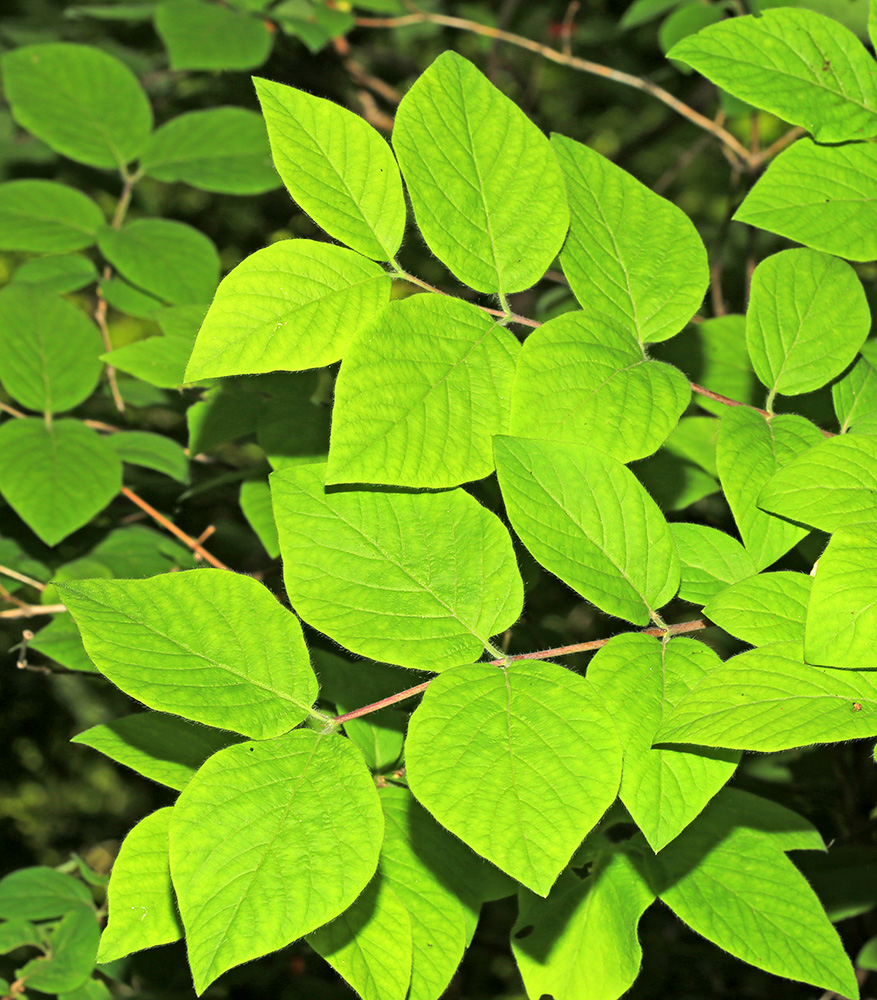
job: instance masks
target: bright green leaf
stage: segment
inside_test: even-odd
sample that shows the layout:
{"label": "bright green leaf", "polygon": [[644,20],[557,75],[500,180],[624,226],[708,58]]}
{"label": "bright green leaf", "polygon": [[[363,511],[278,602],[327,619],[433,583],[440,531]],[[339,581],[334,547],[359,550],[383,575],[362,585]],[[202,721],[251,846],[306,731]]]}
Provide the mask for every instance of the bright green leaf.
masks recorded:
{"label": "bright green leaf", "polygon": [[877,434],[877,370],[865,357],[860,357],[847,374],[832,385],[832,396],[835,410],[842,435],[853,429],[860,433]]}
{"label": "bright green leaf", "polygon": [[797,640],[802,642],[804,635],[804,624],[812,581],[810,576],[800,573],[782,571],[759,574],[734,584],[711,598],[704,607],[704,615],[732,635],[755,646],[760,646],[775,642]]}
{"label": "bright green leaf", "polygon": [[122,717],[109,723],[96,725],[73,737],[71,742],[88,746],[145,776],[180,791],[205,760],[214,753],[239,740],[234,734],[198,725],[180,717],[159,712],[145,712]]}
{"label": "bright green leaf", "polygon": [[175,904],[168,857],[168,829],[174,809],[166,807],[152,813],[140,821],[126,836],[114,862],[107,893],[109,915],[106,927],[101,937],[98,955],[98,962],[106,963],[144,949],[180,940],[184,934]]}
{"label": "bright green leaf", "polygon": [[463,490],[429,494],[366,492],[324,492],[324,465],[291,466],[271,474],[270,480],[284,566],[284,580],[291,603],[305,621],[356,653],[404,666],[435,671],[479,658],[491,637],[513,625],[522,610],[522,589],[509,534],[500,521]]}
{"label": "bright green leaf", "polygon": [[7,53],[1,58],[5,94],[17,122],[62,155],[91,166],[121,169],[142,152],[152,127],[152,110],[145,92],[130,69],[117,58],[97,48],[65,42],[22,46]]}
{"label": "bright green leaf", "polygon": [[391,281],[377,264],[345,248],[309,240],[283,240],[252,254],[223,279],[198,335],[186,374],[189,381],[207,377],[323,367],[340,359],[354,333],[388,301]]}
{"label": "bright green leaf", "polygon": [[241,511],[255,532],[270,558],[277,559],[280,554],[280,546],[274,518],[269,484],[263,479],[245,481],[241,486],[240,497]]}
{"label": "bright green leaf", "polygon": [[401,245],[405,222],[406,210],[399,171],[389,146],[374,128],[360,117],[332,102],[268,80],[254,79],[268,130],[273,159],[281,178],[295,201],[327,233],[357,251],[376,260],[391,260]]}
{"label": "bright green leaf", "polygon": [[171,70],[213,70],[224,71],[253,69],[262,65],[269,56],[272,46],[272,36],[265,21],[229,7],[198,0],[163,0],[155,9],[155,28],[167,48]]}
{"label": "bright green leaf", "polygon": [[223,570],[201,569],[188,572],[167,574],[145,580],[96,580],[63,584],[59,589],[81,632],[87,652],[103,674],[122,689],[152,709],[172,712],[204,724],[232,730],[256,739],[269,738],[293,728],[306,717],[318,691],[298,620],[277,602],[268,590],[252,578]]}
{"label": "bright green leaf", "polygon": [[877,146],[870,143],[851,143],[833,146],[818,145],[805,137],[779,154],[751,190],[735,214],[734,219],[780,235],[815,249],[856,261],[870,261],[877,258]]}
{"label": "bright green leaf", "polygon": [[574,310],[548,321],[528,337],[521,350],[512,394],[511,431],[518,435],[572,443],[584,441],[625,463],[655,452],[674,427],[690,399],[690,390],[684,374],[667,364],[648,360],[628,323],[622,328],[615,320]]}
{"label": "bright green leaf", "polygon": [[826,549],[820,557],[813,584],[807,614],[804,641],[805,658],[808,663],[861,670],[877,668],[877,523],[870,522],[841,527],[833,534]]}
{"label": "bright green leaf", "polygon": [[357,335],[346,355],[336,385],[326,484],[357,482],[435,488],[454,486],[485,477],[494,470],[492,436],[508,430],[508,411],[518,346],[516,339],[475,306],[450,296],[419,294],[391,304]]}
{"label": "bright green leaf", "polygon": [[406,742],[406,773],[413,795],[446,827],[488,860],[541,895],[546,895],[579,844],[615,798],[621,774],[621,750],[614,724],[590,686],[579,676],[555,664],[520,661],[503,668],[484,665],[457,667],[434,679],[410,720]]}
{"label": "bright green leaf", "polygon": [[101,371],[99,356],[102,344],[99,330],[83,312],[59,296],[46,294],[39,289],[13,284],[0,291],[0,378],[8,394],[28,409],[49,413],[56,413],[71,409],[89,397],[97,385]]}
{"label": "bright green leaf", "polygon": [[412,949],[411,920],[407,909],[393,890],[389,882],[381,877],[380,870],[354,903],[333,921],[309,935],[307,941],[356,991],[365,1000],[406,1000],[411,979]]}
{"label": "bright green leaf", "polygon": [[861,283],[850,266],[837,258],[811,250],[797,249],[775,254],[761,262],[753,272],[746,328],[747,345],[755,372],[771,394],[798,395],[820,388],[842,372],[858,353],[870,330],[871,316]]}
{"label": "bright green leaf", "polygon": [[171,304],[194,304],[212,300],[219,278],[220,262],[216,247],[203,233],[183,223],[166,219],[144,218],[128,223],[120,229],[105,228],[99,233],[98,241],[101,252],[131,283]]}
{"label": "bright green leaf", "polygon": [[647,625],[651,615],[675,596],[680,580],[679,560],[670,530],[661,512],[629,470],[610,456],[581,444],[567,444],[499,436],[495,440],[499,480],[509,518],[517,534],[540,563],[604,611],[639,625]]}
{"label": "bright green leaf", "polygon": [[250,742],[227,748],[209,759],[181,793],[173,812],[170,829],[171,870],[185,932],[196,991],[200,994],[225,970],[283,947],[342,913],[357,897],[375,873],[383,834],[383,818],[376,788],[359,752],[348,740],[301,730],[263,742]]}
{"label": "bright green leaf", "polygon": [[547,139],[535,125],[466,58],[447,50],[420,76],[403,99],[396,114],[393,141],[420,229],[429,248],[460,281],[479,291],[505,295],[528,288],[540,279],[560,250],[569,222],[564,180]]}
{"label": "bright green leaf", "polygon": [[855,522],[877,520],[877,437],[869,435],[847,434],[826,440],[821,437],[817,444],[780,469],[767,483],[757,497],[758,506],[784,517],[830,532]]}
{"label": "bright green leaf", "polygon": [[564,875],[545,900],[532,896],[521,898],[518,918],[511,935],[512,950],[529,996],[537,997],[549,996],[557,1000],[617,1000],[633,983],[639,972],[642,954],[637,935],[638,921],[655,897],[632,858],[621,851],[606,851],[593,862],[587,878],[582,879],[571,873]]}
{"label": "bright green leaf", "polygon": [[86,523],[109,503],[121,488],[121,462],[107,443],[95,431],[76,420],[56,420],[49,426],[40,418],[8,420],[0,426],[0,452],[4,456],[0,468],[0,490],[9,504],[47,545],[55,545]]}
{"label": "bright green leaf", "polygon": [[256,113],[240,107],[217,107],[179,115],[164,124],[152,134],[141,158],[140,166],[148,176],[164,182],[183,182],[206,191],[242,195],[260,194],[280,186],[280,181],[273,166],[263,118]]}
{"label": "bright green leaf", "polygon": [[[854,998],[858,997],[858,986],[852,965],[817,896],[802,875],[782,853],[789,835],[780,825],[779,830],[748,830],[744,810],[748,800],[760,801],[739,791],[729,790],[712,802],[694,824],[655,858],[653,865],[660,897],[688,926],[735,956],[769,972]],[[766,800],[760,800],[775,811],[792,814]]]}
{"label": "bright green leaf", "polygon": [[705,247],[692,223],[683,212],[597,152],[564,136],[552,135],[552,145],[563,170],[569,194],[571,217],[569,234],[561,255],[561,265],[578,300],[587,311],[607,315],[615,324],[633,332],[642,343],[666,340],[681,330],[700,307],[709,282],[709,275]]}
{"label": "bright green leaf", "polygon": [[788,466],[796,457],[824,439],[818,429],[802,417],[795,415],[780,415],[769,421],[753,410],[742,407],[728,408],[723,416],[718,439],[717,462],[722,484],[743,542],[759,570],[771,565],[805,536],[806,530],[767,514],[760,509],[762,488],[776,470]]}
{"label": "bright green leaf", "polygon": [[103,213],[95,202],[79,190],[52,181],[37,179],[7,181],[0,185],[0,249],[5,250],[44,253],[63,253],[88,247],[94,244],[99,229],[105,222]]}
{"label": "bright green leaf", "polygon": [[773,752],[815,743],[835,742],[877,735],[877,679],[872,673],[816,667],[803,661],[801,642],[776,642],[732,657],[705,677],[671,712],[656,736],[656,743],[696,743],[706,746]]}
{"label": "bright green leaf", "polygon": [[97,669],[86,653],[79,633],[69,612],[54,616],[48,625],[37,632],[29,644],[29,648],[41,653],[70,670],[92,673],[96,673]]}
{"label": "bright green leaf", "polygon": [[712,649],[692,639],[676,638],[665,644],[653,637],[630,633],[616,636],[598,651],[588,666],[587,680],[593,684],[617,726],[624,752],[620,798],[656,853],[664,848],[690,823],[733,774],[740,754],[690,749],[652,749],[652,743],[663,718],[709,672],[722,663]]}
{"label": "bright green leaf", "polygon": [[829,143],[877,136],[877,66],[856,37],[844,25],[811,10],[783,8],[765,11],[758,18],[750,15],[727,19],[679,42],[667,56],[686,63],[737,97],[810,131],[818,142]]}
{"label": "bright green leaf", "polygon": [[155,470],[164,474],[185,485],[189,479],[189,465],[188,458],[182,446],[170,437],[144,431],[129,431],[122,433],[109,435],[107,441],[123,462]]}
{"label": "bright green leaf", "polygon": [[678,597],[701,606],[728,586],[757,573],[757,568],[749,552],[735,539],[722,531],[703,525],[684,523],[672,523],[670,527],[681,562],[681,583]]}
{"label": "bright green leaf", "polygon": [[60,917],[75,910],[93,906],[92,896],[85,884],[73,877],[46,867],[37,866],[17,869],[0,880],[0,918],[8,919],[41,920]]}

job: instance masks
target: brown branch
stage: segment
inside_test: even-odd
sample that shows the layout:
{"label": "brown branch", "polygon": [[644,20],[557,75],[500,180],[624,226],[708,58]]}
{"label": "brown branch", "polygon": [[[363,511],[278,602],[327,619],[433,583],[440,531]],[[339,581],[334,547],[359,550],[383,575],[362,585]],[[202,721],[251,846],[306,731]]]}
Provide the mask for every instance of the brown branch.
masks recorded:
{"label": "brown branch", "polygon": [[357,17],[356,22],[358,27],[392,28],[427,22],[467,31],[521,47],[559,64],[631,87],[656,98],[700,128],[717,137],[733,161],[753,170],[759,165],[753,161],[750,152],[726,129],[689,106],[661,87],[643,78],[568,54],[522,36],[466,19],[429,12],[417,12],[407,15],[385,18]]}
{"label": "brown branch", "polygon": [[201,558],[216,568],[228,570],[231,569],[223,563],[200,545],[198,541],[189,536],[158,511],[128,488],[123,486],[121,490],[122,494],[142,509],[160,525],[174,535]]}
{"label": "brown branch", "polygon": [[758,153],[758,165],[761,165],[771,159],[792,143],[802,136],[807,134],[805,129],[798,127],[794,127],[787,132],[773,143]]}
{"label": "brown branch", "polygon": [[8,577],[30,586],[40,591],[45,590],[45,584],[10,568],[0,564],[0,574],[4,575]]}
{"label": "brown branch", "polygon": [[27,605],[21,607],[0,612],[0,619],[9,620],[29,618],[44,615],[51,615],[63,613],[67,610],[64,604],[56,604],[52,605]]}
{"label": "brown branch", "polygon": [[[475,304],[478,308],[487,313],[520,325],[536,328],[542,325],[541,323],[523,316],[501,310]],[[409,273],[400,270],[390,276],[402,279],[437,294],[452,297],[456,297],[436,287]]]}
{"label": "brown branch", "polygon": [[[480,665],[502,667],[511,662],[530,659],[540,660],[562,655],[599,649],[610,641],[612,637],[530,653],[520,654],[484,662]],[[370,714],[408,699],[424,692],[432,682],[432,679],[376,702],[335,717],[330,720],[332,725],[341,725],[348,721]],[[669,625],[666,629],[652,628],[641,630],[638,634],[660,637],[667,635],[677,635],[696,631],[709,627],[709,622],[700,619]]]}
{"label": "brown branch", "polygon": [[0,401],[0,412],[8,413],[11,416],[20,419],[26,418],[27,414],[4,402]]}
{"label": "brown branch", "polygon": [[705,396],[723,404],[734,407],[746,407],[754,410],[766,418],[772,416],[768,411],[743,402],[737,401],[708,389],[694,382],[690,382],[691,389],[696,393]]}

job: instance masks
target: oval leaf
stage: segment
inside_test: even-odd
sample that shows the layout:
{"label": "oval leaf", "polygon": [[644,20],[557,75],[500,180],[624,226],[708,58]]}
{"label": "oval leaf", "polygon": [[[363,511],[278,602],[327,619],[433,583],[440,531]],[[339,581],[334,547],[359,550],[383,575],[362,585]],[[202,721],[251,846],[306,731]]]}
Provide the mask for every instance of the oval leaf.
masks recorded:
{"label": "oval leaf", "polygon": [[211,757],[182,792],[174,809],[170,826],[170,865],[181,912],[196,991],[200,994],[225,970],[282,948],[342,913],[357,897],[375,873],[385,824],[376,788],[358,750],[340,736],[320,736],[308,731],[297,731],[271,740],[228,747]]}

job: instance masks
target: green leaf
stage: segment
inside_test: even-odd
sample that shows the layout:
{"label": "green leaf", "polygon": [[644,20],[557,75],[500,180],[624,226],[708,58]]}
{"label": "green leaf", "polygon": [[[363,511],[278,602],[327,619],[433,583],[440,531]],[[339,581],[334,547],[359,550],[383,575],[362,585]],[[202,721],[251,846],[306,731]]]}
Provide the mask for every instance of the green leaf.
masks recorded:
{"label": "green leaf", "polygon": [[703,525],[684,523],[672,523],[670,528],[679,555],[681,566],[681,583],[678,597],[692,603],[702,605],[734,583],[756,574],[758,570],[749,552],[735,539],[722,531]]}
{"label": "green leaf", "polygon": [[38,927],[26,920],[16,919],[0,922],[0,953],[6,953],[25,946],[34,946],[42,948],[43,944],[43,938]]}
{"label": "green leaf", "polygon": [[[688,2],[680,5],[663,20],[658,33],[658,40],[660,47],[665,54],[679,41],[724,18],[726,11],[723,4],[705,4]],[[682,73],[690,73],[691,69],[683,64],[673,63]],[[727,95],[723,93],[721,98],[725,99]]]}
{"label": "green leaf", "polygon": [[[410,720],[406,742],[406,774],[413,794],[440,822],[480,854],[539,894],[545,896],[579,844],[614,800],[621,775],[621,751],[615,726],[586,680],[555,664],[520,661],[503,668],[482,665],[456,667],[434,679]],[[551,837],[541,835],[548,827]]]}
{"label": "green leaf", "polygon": [[620,798],[656,853],[676,838],[732,776],[739,759],[739,753],[706,751],[700,748],[662,750],[651,747],[662,720],[708,672],[722,664],[712,649],[692,639],[677,638],[665,643],[652,637],[630,633],[615,636],[591,659],[587,675],[617,725],[624,751]]}
{"label": "green leaf", "polygon": [[106,927],[101,936],[98,957],[99,963],[106,963],[144,949],[180,940],[184,934],[175,904],[168,857],[168,829],[174,809],[167,807],[153,812],[135,825],[126,836],[114,862],[107,892],[109,914]]}
{"label": "green leaf", "polygon": [[860,357],[850,371],[832,385],[832,396],[841,434],[854,430],[860,433],[877,434],[877,370],[864,357]]}
{"label": "green leaf", "polygon": [[400,247],[405,224],[406,210],[399,171],[390,148],[377,131],[360,117],[332,102],[280,84],[256,78],[255,83],[267,127],[274,162],[280,176],[295,201],[328,234],[368,257],[378,260],[391,260]]}
{"label": "green leaf", "polygon": [[354,333],[388,301],[391,281],[379,265],[345,248],[309,240],[282,240],[252,254],[223,279],[198,335],[186,374],[189,381],[207,377],[323,367],[340,359]]}
{"label": "green leaf", "polygon": [[56,420],[49,426],[40,418],[8,420],[0,426],[0,452],[4,456],[0,468],[0,490],[9,504],[47,545],[55,545],[86,523],[109,503],[121,488],[121,463],[109,445],[95,431],[76,420]]}
{"label": "green leaf", "polygon": [[146,144],[153,122],[152,111],[147,97],[134,74],[119,59],[97,48],[64,42],[22,46],[2,56],[4,90],[15,120],[57,152],[79,162],[96,167],[120,169],[140,155]]}
{"label": "green leaf", "polygon": [[122,717],[106,724],[95,725],[74,737],[71,742],[88,746],[143,775],[177,790],[181,790],[207,758],[219,750],[239,740],[234,734],[201,726],[179,717],[158,712],[144,712]]}
{"label": "green leaf", "polygon": [[0,184],[0,249],[41,253],[64,253],[85,248],[94,244],[98,231],[105,223],[104,215],[96,203],[79,190],[48,180],[28,179],[11,181]]}
{"label": "green leaf", "polygon": [[131,283],[171,304],[196,304],[212,300],[219,278],[220,259],[215,246],[203,233],[183,223],[164,219],[147,218],[128,223],[120,229],[104,228],[97,237],[100,250],[111,264]]}
{"label": "green leaf", "polygon": [[50,414],[72,409],[91,395],[97,385],[102,367],[98,357],[101,350],[101,337],[97,328],[82,311],[59,296],[47,295],[39,289],[13,284],[0,291],[0,350],[4,359],[0,363],[0,377],[7,392],[26,408]]}
{"label": "green leaf", "polygon": [[877,437],[869,435],[847,434],[826,440],[821,437],[818,444],[780,469],[766,484],[757,498],[758,507],[831,533],[853,522],[877,520]]}
{"label": "green leaf", "polygon": [[27,285],[38,289],[41,295],[64,294],[78,290],[97,281],[98,277],[97,270],[93,262],[85,256],[78,254],[53,254],[53,255],[27,260],[17,267],[11,279],[11,283]]}
{"label": "green leaf", "polygon": [[656,897],[630,856],[608,845],[594,861],[586,879],[570,873],[563,875],[546,899],[521,894],[518,917],[511,934],[512,949],[528,995],[532,997],[550,996],[558,1000],[572,1000],[586,997],[590,1000],[617,1000],[633,983],[639,972],[642,954],[637,935],[638,920]]}
{"label": "green leaf", "polygon": [[[413,955],[409,1000],[438,1000],[446,990],[476,927],[481,900],[500,898],[514,891],[513,883],[496,882],[494,874],[506,878],[439,825],[405,788],[388,786],[379,791],[385,818],[385,837],[381,853],[380,873],[407,909],[411,926]],[[392,951],[393,935],[386,946]]]}
{"label": "green leaf", "polygon": [[[256,433],[258,443],[265,452],[269,462],[275,469],[290,464],[312,463],[323,460],[328,452],[331,409],[330,405],[331,381],[323,371],[300,374],[285,374],[273,377],[272,385],[264,390],[264,402],[258,418]],[[291,423],[296,429],[295,435],[288,434]]]}
{"label": "green leaf", "polygon": [[249,392],[244,391],[238,381],[230,380],[207,391],[199,401],[188,408],[186,415],[189,433],[188,448],[189,454],[194,456],[209,451],[223,443],[236,440],[255,431],[259,421],[259,401]]}
{"label": "green leaf", "polygon": [[280,554],[280,545],[274,518],[270,490],[267,480],[247,480],[241,485],[240,498],[241,511],[255,532],[270,558],[277,559]]}
{"label": "green leaf", "polygon": [[463,490],[431,494],[323,491],[323,465],[292,466],[273,473],[270,480],[283,561],[286,590],[293,606],[306,622],[356,653],[408,667],[436,671],[479,658],[491,637],[511,626],[521,613],[523,590],[509,534],[500,521]]}
{"label": "green leaf", "polygon": [[[179,388],[186,380],[186,367],[192,351],[192,339],[188,337],[172,336],[154,336],[143,340],[139,340],[101,355],[100,359],[119,370],[160,388]],[[187,411],[187,420],[192,411]],[[158,309],[162,305],[156,300]]]}
{"label": "green leaf", "polygon": [[16,971],[16,977],[24,982],[27,988],[47,993],[62,993],[76,989],[89,978],[94,968],[100,935],[100,930],[93,904],[81,906],[66,913],[51,934],[51,951],[49,955],[35,958]]}
{"label": "green leaf", "polygon": [[838,529],[832,536],[827,547],[819,559],[808,606],[804,642],[805,659],[808,663],[861,670],[877,668],[877,546],[877,523],[861,523]]}
{"label": "green leaf", "polygon": [[771,161],[764,175],[758,180],[734,215],[734,219],[783,236],[810,247],[856,261],[869,261],[877,258],[877,147],[870,143],[853,143],[835,146],[821,146],[804,137]]}
{"label": "green leaf", "polygon": [[171,70],[246,70],[260,67],[269,56],[272,46],[272,36],[265,21],[225,6],[193,0],[164,0],[155,8],[155,28],[167,49]]}
{"label": "green leaf", "polygon": [[667,56],[685,62],[731,94],[811,132],[818,142],[829,143],[877,136],[877,66],[853,33],[838,22],[809,10],[784,8],[764,11],[758,18],[750,15],[725,20],[679,42]]}
{"label": "green leaf", "polygon": [[852,361],[867,338],[871,323],[870,312],[861,283],[850,266],[834,257],[811,250],[799,249],[775,254],[760,263],[753,272],[746,328],[747,345],[755,372],[771,394],[798,395],[820,388],[842,372]]}
{"label": "green leaf", "polygon": [[771,565],[805,536],[806,530],[767,514],[760,509],[762,488],[776,470],[788,466],[796,457],[824,439],[818,429],[802,417],[795,415],[777,415],[769,421],[755,411],[742,407],[728,408],[723,416],[718,438],[717,463],[723,488],[745,547],[752,557],[758,570]]}
{"label": "green leaf", "polygon": [[[756,797],[730,789],[714,801],[696,822],[652,861],[660,897],[688,926],[735,956],[766,971],[855,998],[859,995],[855,973],[837,934],[809,884],[784,854],[787,829],[748,830],[745,810]],[[795,815],[763,799],[766,809]]]}
{"label": "green leaf", "polygon": [[877,679],[871,673],[818,667],[804,662],[801,642],[776,642],[732,657],[705,677],[675,708],[656,735],[656,743],[697,743],[706,746],[773,752],[816,743],[835,742],[877,735]]}
{"label": "green leaf", "polygon": [[281,948],[344,912],[375,874],[384,826],[378,794],[360,754],[351,743],[337,736],[319,736],[309,731],[296,731],[267,741],[243,743],[220,751],[208,760],[182,792],[173,811],[170,828],[171,871],[183,921],[196,991],[199,995],[225,970]]}
{"label": "green leaf", "polygon": [[708,496],[719,491],[718,481],[700,470],[696,465],[664,449],[637,463],[632,471],[661,510],[665,512],[679,511]]}
{"label": "green leaf", "polygon": [[93,910],[92,896],[87,887],[77,879],[46,867],[37,866],[17,869],[0,880],[0,919],[43,920],[61,917],[68,913],[87,906]]}
{"label": "green leaf", "polygon": [[666,451],[692,462],[714,477],[719,476],[716,461],[717,437],[721,421],[709,416],[689,416],[681,419],[665,442],[664,447]]}
{"label": "green leaf", "polygon": [[163,304],[160,299],[137,288],[118,274],[114,274],[109,280],[99,280],[99,289],[110,306],[122,313],[138,318],[151,319],[157,311],[163,308]]}
{"label": "green leaf", "polygon": [[680,331],[700,307],[710,279],[705,248],[692,222],[678,207],[648,189],[637,179],[592,149],[556,133],[551,141],[564,175],[569,193],[571,217],[569,233],[560,260],[574,294],[585,309],[608,316],[625,331],[631,330],[642,343],[663,341]]}
{"label": "green leaf", "polygon": [[616,320],[573,310],[549,321],[528,336],[521,350],[512,394],[511,431],[518,435],[571,443],[585,441],[620,461],[628,462],[654,453],[672,430],[690,399],[689,383],[681,372],[665,363],[648,360],[629,323],[619,326]]}
{"label": "green leaf", "polygon": [[165,182],[183,182],[206,191],[240,195],[260,194],[280,186],[280,181],[273,166],[263,118],[256,113],[240,107],[217,107],[179,115],[164,124],[152,134],[141,158],[140,165],[146,175]]}
{"label": "green leaf", "polygon": [[651,615],[675,596],[680,580],[679,560],[670,530],[660,511],[630,471],[610,456],[586,446],[498,436],[495,443],[499,480],[510,521],[517,534],[539,562],[600,609],[638,625],[648,625]]}
{"label": "green leaf", "polygon": [[63,584],[59,589],[81,632],[86,650],[100,671],[124,691],[153,709],[171,712],[208,725],[231,730],[256,739],[269,738],[293,728],[306,717],[318,691],[298,621],[260,584],[251,578],[224,570],[201,569],[188,572],[167,574],[146,580],[96,580]]}
{"label": "green leaf", "polygon": [[475,306],[450,296],[419,294],[390,304],[355,338],[346,356],[336,385],[326,484],[361,482],[416,487],[443,488],[482,478],[494,471],[492,436],[507,430],[509,401],[519,345],[513,335]]}
{"label": "green leaf", "polygon": [[43,654],[69,670],[91,673],[96,673],[97,669],[86,654],[79,632],[69,612],[54,616],[49,624],[38,632],[29,644],[29,648]]}
{"label": "green leaf", "polygon": [[[758,405],[763,398],[763,391],[752,370],[746,347],[744,315],[728,314],[691,325],[686,331],[669,341],[652,347],[650,354],[679,368],[693,383],[742,403]],[[728,410],[727,404],[697,392],[692,399],[700,408],[720,417]]]}
{"label": "green leaf", "polygon": [[732,635],[756,647],[775,642],[797,640],[804,641],[804,623],[813,579],[806,574],[782,571],[769,573],[762,573],[734,584],[711,598],[703,609],[703,614]]}
{"label": "green leaf", "polygon": [[378,869],[378,873],[353,904],[333,921],[307,936],[308,944],[338,972],[364,1000],[406,1000],[411,979],[412,949],[411,920],[407,909]]}
{"label": "green leaf", "polygon": [[187,455],[181,445],[171,438],[146,431],[127,431],[107,436],[108,443],[123,461],[160,472],[185,485],[189,480],[189,464]]}
{"label": "green leaf", "polygon": [[626,29],[637,27],[665,13],[685,0],[634,0],[626,10],[619,23],[620,27]]}
{"label": "green leaf", "polygon": [[508,295],[537,283],[560,250],[570,221],[563,177],[548,142],[540,130],[467,59],[447,50],[420,76],[400,103],[395,119],[393,141],[420,230],[429,248],[460,281],[479,291]]}

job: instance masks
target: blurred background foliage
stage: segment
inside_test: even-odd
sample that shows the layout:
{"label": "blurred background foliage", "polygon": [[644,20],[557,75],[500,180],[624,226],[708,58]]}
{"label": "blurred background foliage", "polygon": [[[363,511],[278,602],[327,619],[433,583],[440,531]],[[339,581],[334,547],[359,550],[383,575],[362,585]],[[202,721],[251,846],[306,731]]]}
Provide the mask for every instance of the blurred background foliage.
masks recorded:
{"label": "blurred background foliage", "polygon": [[[356,17],[377,19],[410,13],[401,0],[370,0],[361,4],[256,0],[69,3],[64,0],[5,0],[0,25],[0,52],[35,43],[65,41],[96,46],[125,61],[148,90],[158,126],[181,113],[227,105],[259,111],[251,74],[290,84],[352,108],[388,135],[396,102],[434,57],[450,48],[472,60],[546,132],[556,131],[588,144],[682,208],[694,221],[710,253],[714,286],[699,319],[744,312],[748,276],[757,262],[785,244],[778,238],[729,221],[755,177],[735,172],[715,139],[643,91],[555,63],[522,48],[454,27],[422,22],[395,28],[356,25]],[[132,701],[95,675],[66,671],[44,654],[28,652],[26,669],[16,669],[23,629],[32,621],[0,621],[0,723],[4,764],[0,782],[0,874],[31,864],[62,865],[76,852],[100,873],[108,872],[122,836],[145,813],[172,802],[172,794],[69,739],[79,731],[137,709]],[[749,148],[767,147],[787,131],[787,125],[750,109],[664,59],[663,52],[680,37],[728,14],[752,11],[742,0],[635,0],[452,1],[420,0],[417,8],[495,27],[659,84],[728,128]],[[236,430],[202,434],[189,486],[146,469],[132,469],[132,488],[194,536],[213,525],[210,549],[233,568],[256,576],[282,595],[276,550],[240,512],[240,482],[266,468],[266,435],[257,440],[253,415],[271,386],[268,377],[236,380],[226,391],[223,414]],[[744,758],[738,783],[807,815],[827,839],[852,853],[874,842],[872,748],[859,743]],[[281,238],[323,236],[279,185],[257,195],[228,195],[146,178],[138,183],[128,218],[159,217],[187,222],[209,236],[219,248],[224,274],[253,251]],[[807,997],[809,988],[777,980],[725,956],[656,905],[641,924],[645,969],[629,995],[635,998]],[[101,556],[101,545],[120,524],[150,524],[120,498],[90,524],[50,551],[0,501],[0,564],[6,545],[18,546],[32,558],[35,578],[100,575],[101,557],[112,561],[111,574],[121,576],[126,552]],[[606,620],[519,550],[528,591],[525,616],[509,638],[511,652],[580,642],[606,635]],[[224,976],[209,995],[335,998],[351,992],[306,945],[301,944]],[[111,216],[121,189],[117,175],[68,161],[19,128],[0,104],[0,180],[46,177],[89,193]],[[448,997],[523,997],[507,942],[515,908],[505,901],[490,905]],[[671,516],[735,531],[725,504],[679,442],[676,466],[639,471]],[[837,919],[853,953],[874,934],[877,881],[844,878],[842,849],[833,868],[807,857],[798,859]],[[182,946],[170,946],[115,963],[105,974],[119,978],[118,996],[192,996]],[[187,411],[199,397],[193,390],[165,389],[122,376],[128,422],[187,444]],[[693,379],[725,392],[710,377],[752,391],[730,347],[716,358],[705,353],[695,325],[653,354],[681,365]],[[549,280],[512,298],[515,311],[543,320],[574,305],[564,283]],[[412,229],[403,248],[404,267],[428,281],[461,294]],[[154,320],[110,308],[108,325],[115,348],[158,333]],[[837,17],[866,39],[867,0],[810,0],[802,4]],[[795,400],[796,409],[832,429],[830,399],[825,391]],[[119,421],[108,391],[100,392],[78,411],[84,417]],[[0,252],[0,285],[28,262],[28,255]],[[741,648],[716,628],[700,634],[726,655]],[[807,571],[821,549],[819,539],[810,541],[810,565],[793,553],[780,567]],[[332,384],[312,378],[312,400],[327,413]],[[470,487],[482,502],[499,509],[494,479]],[[169,540],[166,567],[192,565],[189,552]],[[877,272],[872,264],[858,267],[871,299]],[[669,620],[690,619],[693,608],[680,600]],[[71,293],[73,300],[90,309],[88,290]],[[581,654],[564,662],[584,667]]]}

